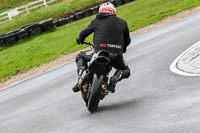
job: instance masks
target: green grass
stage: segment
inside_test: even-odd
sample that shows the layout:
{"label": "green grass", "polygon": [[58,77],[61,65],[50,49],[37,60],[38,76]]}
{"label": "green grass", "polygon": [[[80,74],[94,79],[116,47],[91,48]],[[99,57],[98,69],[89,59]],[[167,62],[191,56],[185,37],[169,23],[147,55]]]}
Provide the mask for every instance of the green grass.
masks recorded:
{"label": "green grass", "polygon": [[[4,13],[3,12],[11,10],[21,6],[23,6],[32,2],[36,1],[38,0],[0,0],[0,13]],[[54,2],[52,3],[57,3],[65,1],[68,1],[66,0],[57,0]],[[51,5],[51,3],[47,4],[50,5]],[[50,0],[46,0],[47,2]]]}
{"label": "green grass", "polygon": [[[29,70],[34,67],[39,66],[44,63],[50,62],[50,61],[54,60],[63,54],[70,53],[81,49],[87,46],[80,46],[75,43],[75,40],[81,30],[86,27],[89,23],[95,16],[92,16],[81,20],[71,23],[47,33],[33,37],[25,41],[21,41],[17,44],[9,47],[0,52],[0,81],[3,82],[10,78],[11,76],[20,72],[24,72]],[[117,9],[118,16],[126,20],[128,23],[130,31],[133,31],[145,26],[151,24],[160,20],[165,17],[170,15],[175,14],[183,10],[196,6],[200,5],[200,0],[138,0],[122,6]],[[92,41],[92,35],[86,40],[88,41]]]}
{"label": "green grass", "polygon": [[[59,18],[64,15],[71,13],[77,10],[84,9],[90,5],[94,5],[94,4],[104,0],[64,0],[64,1],[47,7],[45,8],[40,8],[34,11],[29,14],[22,14],[16,17],[11,21],[7,21],[6,23],[0,24],[0,34],[4,34],[4,33],[12,31],[17,29],[24,25],[29,24],[34,22],[38,22],[45,19],[52,18],[55,20]],[[59,1],[61,0],[57,0]]]}
{"label": "green grass", "polygon": [[36,1],[34,0],[0,0],[0,13],[13,9],[17,7],[22,6],[31,2]]}
{"label": "green grass", "polygon": [[119,17],[121,17],[127,21],[128,21],[130,31],[132,31],[136,30],[140,28],[156,22],[168,16],[173,15],[184,10],[200,5],[200,1],[198,0],[136,0],[136,1],[122,7],[118,7]]}

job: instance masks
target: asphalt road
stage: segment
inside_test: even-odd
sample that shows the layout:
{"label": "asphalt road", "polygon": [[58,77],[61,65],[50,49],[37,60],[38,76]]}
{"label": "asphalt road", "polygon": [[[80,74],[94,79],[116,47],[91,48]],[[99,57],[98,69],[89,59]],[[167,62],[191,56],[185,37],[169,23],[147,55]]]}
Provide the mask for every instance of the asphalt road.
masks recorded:
{"label": "asphalt road", "polygon": [[18,84],[0,91],[0,133],[89,133],[164,133],[196,133],[200,132],[200,77],[186,77],[177,75],[171,72],[169,68],[174,59],[189,47],[200,40],[200,13],[198,13],[162,27],[138,36],[134,37],[125,57],[131,69],[132,74],[130,78],[121,82],[117,85],[116,92],[107,96],[100,104],[99,109],[96,113],[92,114],[88,112],[82,99],[79,93],[73,93],[71,89],[76,82],[77,78],[76,71],[76,67],[74,62],[70,63],[48,72],[30,79]]}

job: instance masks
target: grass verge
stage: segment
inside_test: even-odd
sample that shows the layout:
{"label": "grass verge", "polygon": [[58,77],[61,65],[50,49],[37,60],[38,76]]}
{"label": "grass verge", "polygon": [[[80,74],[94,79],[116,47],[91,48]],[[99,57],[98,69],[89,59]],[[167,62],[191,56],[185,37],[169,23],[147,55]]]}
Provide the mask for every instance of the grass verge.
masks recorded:
{"label": "grass verge", "polygon": [[22,6],[31,2],[36,1],[34,0],[8,0],[10,1],[6,0],[1,0],[0,7],[0,13],[13,9],[19,6]]}
{"label": "grass verge", "polygon": [[[37,36],[36,36],[24,41],[21,41],[15,45],[7,48],[0,52],[0,81],[3,82],[9,79],[13,75],[22,72],[26,72],[32,68],[51,61],[59,57],[60,55],[70,53],[81,49],[86,46],[80,46],[75,43],[75,39],[78,35],[81,30],[86,27],[89,23],[95,16],[92,16],[81,20],[71,23],[59,28],[47,33]],[[118,16],[124,19],[128,22],[130,31],[133,31],[158,21],[167,16],[169,16],[192,7],[200,5],[200,0],[137,0],[135,1],[117,8]],[[88,41],[92,41],[92,35],[86,40]]]}

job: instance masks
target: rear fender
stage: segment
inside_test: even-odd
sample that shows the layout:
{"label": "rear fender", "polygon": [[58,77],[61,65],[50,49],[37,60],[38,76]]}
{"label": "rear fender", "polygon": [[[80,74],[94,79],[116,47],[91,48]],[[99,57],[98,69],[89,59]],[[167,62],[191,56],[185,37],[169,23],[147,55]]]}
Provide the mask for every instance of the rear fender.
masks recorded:
{"label": "rear fender", "polygon": [[110,64],[109,53],[106,51],[99,51],[99,52],[94,54],[90,62],[88,68],[89,66],[89,68],[92,73],[96,73],[98,75],[104,74],[108,74],[109,71],[110,73]]}

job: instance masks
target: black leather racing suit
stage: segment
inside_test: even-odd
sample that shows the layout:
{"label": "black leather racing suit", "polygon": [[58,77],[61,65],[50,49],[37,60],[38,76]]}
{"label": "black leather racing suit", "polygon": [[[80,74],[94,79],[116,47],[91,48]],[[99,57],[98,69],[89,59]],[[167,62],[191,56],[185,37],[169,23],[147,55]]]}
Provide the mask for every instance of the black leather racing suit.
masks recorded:
{"label": "black leather racing suit", "polygon": [[[128,78],[130,75],[130,70],[128,66],[125,62],[123,57],[123,53],[127,52],[126,51],[127,46],[129,45],[131,41],[127,24],[125,20],[119,18],[115,15],[111,13],[101,13],[97,14],[96,18],[92,20],[90,24],[84,29],[80,32],[78,40],[83,42],[87,36],[91,34],[92,33],[94,33],[93,39],[94,45],[94,52],[96,52],[100,50],[105,50],[109,52],[110,54],[111,66],[118,70],[115,74],[119,71],[123,71],[123,75],[122,78]],[[83,70],[87,68],[87,62],[90,61],[93,55],[93,51],[81,51],[76,57],[76,61],[78,69],[78,75],[80,70]]]}

